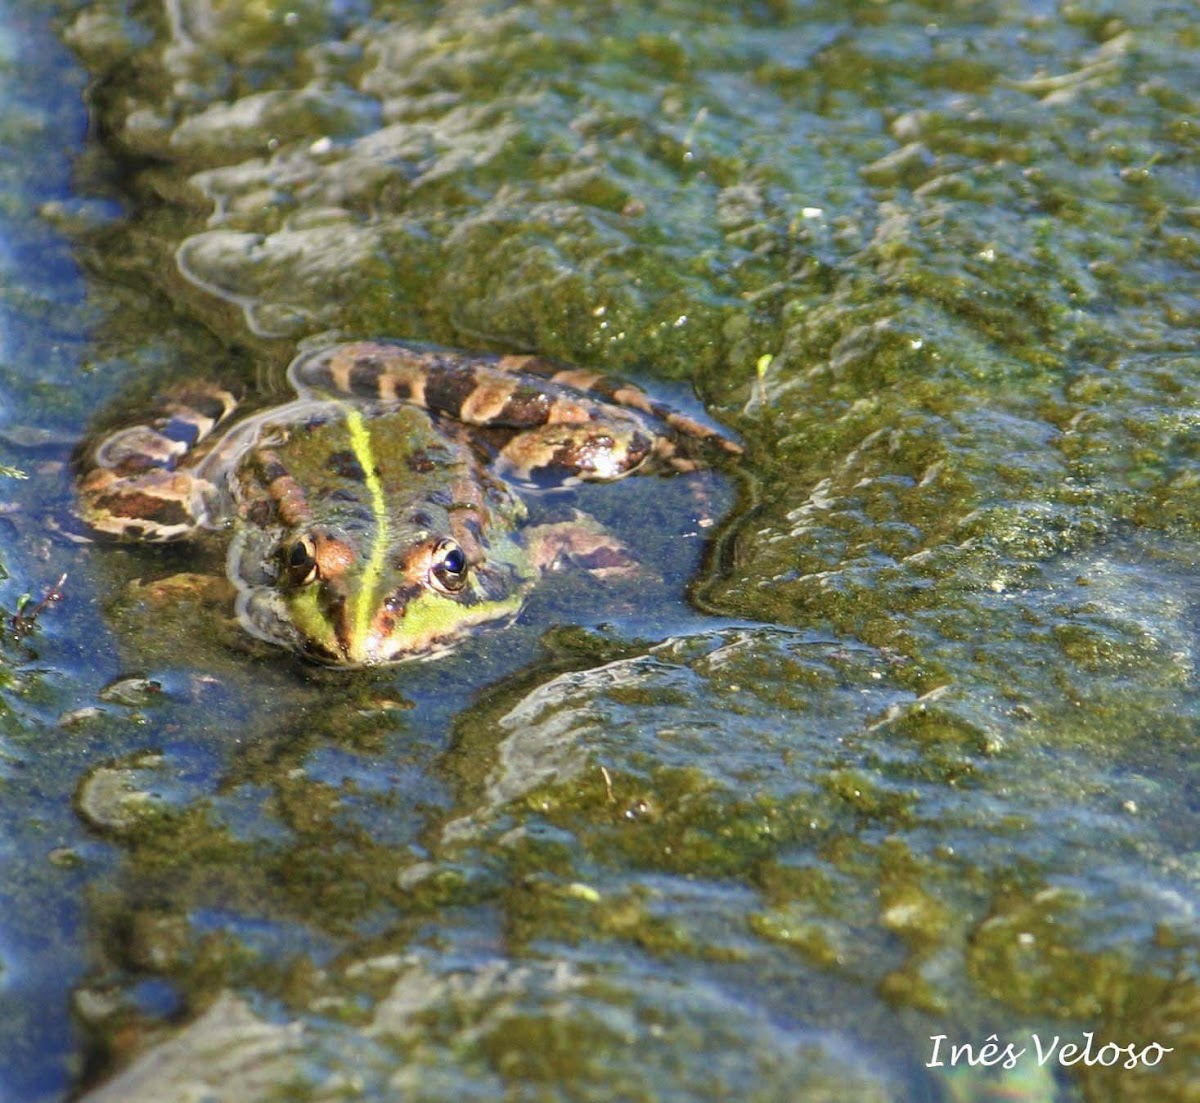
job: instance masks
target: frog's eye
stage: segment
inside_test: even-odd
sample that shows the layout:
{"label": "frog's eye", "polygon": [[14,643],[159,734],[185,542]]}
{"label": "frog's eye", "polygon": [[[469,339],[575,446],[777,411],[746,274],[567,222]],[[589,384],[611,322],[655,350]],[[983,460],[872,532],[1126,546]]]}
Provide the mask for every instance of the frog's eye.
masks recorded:
{"label": "frog's eye", "polygon": [[286,571],[289,582],[295,586],[304,586],[315,580],[318,574],[314,543],[310,536],[300,538],[284,550]]}
{"label": "frog's eye", "polygon": [[448,593],[457,593],[465,586],[467,578],[467,562],[465,554],[458,544],[451,540],[445,540],[435,549],[432,571],[432,579],[439,588]]}

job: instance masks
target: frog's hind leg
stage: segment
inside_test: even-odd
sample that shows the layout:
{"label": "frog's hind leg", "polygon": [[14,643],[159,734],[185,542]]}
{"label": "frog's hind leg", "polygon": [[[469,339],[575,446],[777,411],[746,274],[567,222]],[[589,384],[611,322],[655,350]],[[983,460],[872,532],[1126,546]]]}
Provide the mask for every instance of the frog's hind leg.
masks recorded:
{"label": "frog's hind leg", "polygon": [[[704,423],[649,395],[634,384],[596,371],[571,367],[538,358],[506,357],[508,361],[527,359],[534,365],[532,370],[538,374],[544,373],[555,382],[579,391],[600,396],[606,403],[641,412],[668,427],[677,443],[700,445],[731,455],[742,455],[742,446],[718,428]],[[679,448],[670,449],[659,445],[659,457],[680,470],[693,470],[702,465],[699,461],[687,461]]]}
{"label": "frog's hind leg", "polygon": [[148,422],[118,430],[103,439],[86,454],[78,485],[81,518],[98,533],[129,539],[159,542],[184,538],[208,522],[211,487],[192,470],[206,440],[231,415],[238,404],[232,394],[218,388],[191,384],[168,391]]}
{"label": "frog's hind leg", "polygon": [[299,356],[289,370],[294,385],[301,394],[348,394],[366,400],[411,403],[478,428],[509,431],[511,442],[500,449],[501,463],[514,475],[545,486],[576,479],[608,480],[637,471],[653,456],[657,466],[687,471],[704,465],[696,453],[703,447],[738,455],[742,447],[718,430],[655,400],[634,385],[539,357],[479,355],[393,341],[364,341],[334,346]]}

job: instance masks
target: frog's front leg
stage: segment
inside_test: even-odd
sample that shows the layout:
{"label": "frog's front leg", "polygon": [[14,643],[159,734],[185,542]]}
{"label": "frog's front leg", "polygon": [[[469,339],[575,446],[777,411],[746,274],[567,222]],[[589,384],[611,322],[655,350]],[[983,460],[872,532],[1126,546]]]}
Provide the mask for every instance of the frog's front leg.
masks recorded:
{"label": "frog's front leg", "polygon": [[531,526],[523,532],[523,538],[530,563],[543,574],[568,569],[582,570],[601,580],[649,579],[653,577],[636,559],[628,547],[594,518],[576,510],[571,519]]}
{"label": "frog's front leg", "polygon": [[218,388],[192,385],[167,392],[154,415],[145,423],[123,428],[104,438],[86,454],[78,485],[80,518],[94,530],[114,537],[159,542],[183,539],[210,521],[211,484],[194,473],[197,450],[232,413],[237,403],[232,395]]}

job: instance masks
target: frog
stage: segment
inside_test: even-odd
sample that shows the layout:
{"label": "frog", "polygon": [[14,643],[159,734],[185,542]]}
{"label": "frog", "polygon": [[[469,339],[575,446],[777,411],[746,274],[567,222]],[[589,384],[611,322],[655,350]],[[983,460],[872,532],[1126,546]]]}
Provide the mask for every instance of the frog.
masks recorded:
{"label": "frog", "polygon": [[294,398],[244,415],[233,392],[203,380],[185,381],[162,393],[147,419],[113,430],[84,452],[77,482],[78,514],[97,537],[168,544],[220,533],[229,541],[224,561],[238,623],[252,636],[323,665],[368,668],[443,655],[481,630],[513,621],[541,576],[566,564],[603,578],[637,571],[632,553],[582,513],[548,523],[532,524],[526,498],[585,482],[611,482],[632,475],[697,471],[718,456],[737,456],[742,446],[725,432],[600,372],[530,355],[472,353],[388,338],[343,342],[300,352],[286,371]]}

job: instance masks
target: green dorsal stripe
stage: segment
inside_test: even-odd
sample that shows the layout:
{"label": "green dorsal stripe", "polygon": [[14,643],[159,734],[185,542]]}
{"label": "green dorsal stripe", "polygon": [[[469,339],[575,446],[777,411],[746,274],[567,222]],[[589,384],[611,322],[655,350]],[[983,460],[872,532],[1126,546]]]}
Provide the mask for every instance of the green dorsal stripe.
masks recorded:
{"label": "green dorsal stripe", "polygon": [[364,640],[369,629],[379,581],[382,574],[387,548],[390,542],[390,522],[383,488],[373,453],[371,438],[361,413],[356,407],[345,405],[345,417],[353,453],[364,474],[364,481],[370,496],[372,511],[375,523],[375,534],[369,557],[363,568],[362,583],[356,596],[353,614],[354,638],[359,641]]}

